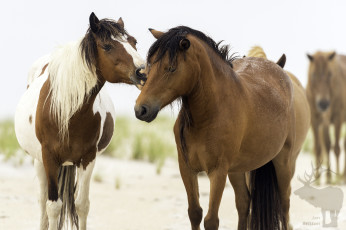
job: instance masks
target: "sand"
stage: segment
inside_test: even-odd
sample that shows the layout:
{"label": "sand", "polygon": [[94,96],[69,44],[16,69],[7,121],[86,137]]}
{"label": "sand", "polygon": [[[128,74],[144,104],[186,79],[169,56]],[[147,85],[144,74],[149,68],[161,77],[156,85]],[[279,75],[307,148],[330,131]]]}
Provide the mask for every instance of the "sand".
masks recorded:
{"label": "sand", "polygon": [[[180,177],[177,162],[173,159],[167,160],[159,176],[156,172],[156,166],[147,162],[122,160],[100,156],[97,160],[94,173],[100,181],[92,180],[90,191],[90,199],[91,205],[88,220],[88,230],[187,230],[191,228],[187,213],[187,200],[184,186]],[[21,166],[16,166],[11,162],[0,161],[0,230],[28,230],[39,229],[38,181],[29,155]],[[321,210],[311,205],[292,193],[291,198],[291,222],[296,230],[324,229],[339,230],[346,230],[346,197],[343,202],[343,207],[339,215],[337,228],[321,228],[322,217]],[[221,204],[219,215],[220,219],[220,230],[235,230],[237,225],[237,212],[235,206],[233,189],[227,181]],[[303,186],[297,179],[297,175],[303,176],[305,170],[310,170],[311,155],[303,154],[298,158],[296,174],[292,182],[292,192]],[[200,191],[200,200],[204,216],[207,212],[209,193],[209,182],[208,177],[201,175],[199,179]],[[333,185],[341,189],[346,196],[346,186]],[[330,222],[329,213],[327,213],[327,222]],[[204,229],[202,224],[200,229]]]}

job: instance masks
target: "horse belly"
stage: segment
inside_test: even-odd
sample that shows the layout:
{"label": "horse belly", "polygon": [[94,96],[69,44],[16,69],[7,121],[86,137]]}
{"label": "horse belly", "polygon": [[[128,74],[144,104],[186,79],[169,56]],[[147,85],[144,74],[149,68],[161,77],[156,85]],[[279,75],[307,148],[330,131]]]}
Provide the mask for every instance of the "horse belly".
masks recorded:
{"label": "horse belly", "polygon": [[41,89],[44,83],[48,79],[48,74],[46,73],[39,77],[34,80],[21,98],[17,107],[15,114],[15,131],[18,142],[23,149],[30,155],[36,159],[42,162],[42,156],[41,145],[39,141],[36,136],[35,128],[36,118],[36,110]]}
{"label": "horse belly", "polygon": [[103,87],[96,98],[94,102],[93,109],[94,114],[99,113],[101,117],[100,134],[97,143],[98,148],[97,155],[101,154],[106,148],[109,144],[112,138],[114,130],[115,118],[115,112],[113,103],[107,92],[106,88],[104,87]]}

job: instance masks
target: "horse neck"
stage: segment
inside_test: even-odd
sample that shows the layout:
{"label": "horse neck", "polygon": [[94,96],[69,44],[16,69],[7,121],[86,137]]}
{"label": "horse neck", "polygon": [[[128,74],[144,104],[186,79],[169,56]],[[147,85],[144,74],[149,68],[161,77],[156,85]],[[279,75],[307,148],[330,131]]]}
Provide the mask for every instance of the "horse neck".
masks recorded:
{"label": "horse neck", "polygon": [[209,47],[205,47],[201,52],[207,52],[202,55],[198,55],[199,59],[200,67],[199,79],[191,93],[183,99],[183,108],[187,108],[190,115],[190,119],[192,120],[194,125],[202,125],[209,124],[217,114],[223,104],[222,102],[227,98],[223,98],[223,92],[230,90],[231,84],[235,84],[235,73],[231,67],[211,50]]}

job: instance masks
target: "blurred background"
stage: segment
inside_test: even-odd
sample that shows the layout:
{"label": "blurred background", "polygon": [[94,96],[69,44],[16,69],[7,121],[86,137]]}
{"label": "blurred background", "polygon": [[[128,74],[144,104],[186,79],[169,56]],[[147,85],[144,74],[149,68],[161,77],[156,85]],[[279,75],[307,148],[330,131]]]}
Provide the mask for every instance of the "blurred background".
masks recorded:
{"label": "blurred background", "polygon": [[[27,72],[35,60],[67,42],[83,37],[88,27],[90,13],[95,12],[99,19],[108,18],[117,20],[122,17],[127,31],[138,40],[137,49],[145,59],[147,51],[154,40],[147,28],[152,28],[163,31],[179,25],[185,25],[206,33],[216,41],[222,41],[232,47],[231,51],[240,56],[246,55],[249,49],[256,44],[262,46],[269,60],[277,61],[284,52],[287,57],[285,69],[296,75],[306,87],[308,64],[307,53],[313,54],[316,50],[333,51],[346,54],[346,2],[334,0],[325,1],[319,0],[293,0],[289,1],[277,0],[252,1],[248,0],[237,1],[233,0],[176,0],[172,1],[154,0],[137,1],[101,0],[96,1],[86,0],[61,0],[57,1],[45,0],[15,0],[0,2],[0,60],[1,66],[0,107],[0,205],[9,204],[15,199],[18,205],[25,203],[29,209],[33,204],[38,209],[35,198],[37,186],[28,187],[30,198],[17,194],[14,199],[10,194],[18,191],[17,184],[4,185],[11,180],[17,181],[22,187],[24,182],[32,184],[35,177],[33,172],[32,161],[19,147],[14,133],[13,118],[17,103],[26,89]],[[135,182],[128,182],[130,173],[141,169],[141,161],[156,179],[149,179],[155,181],[147,192],[161,197],[154,192],[157,183],[166,188],[175,183],[179,188],[179,196],[172,192],[166,200],[175,202],[178,211],[168,220],[162,218],[161,222],[170,221],[171,227],[164,228],[145,225],[144,229],[182,229],[174,223],[180,219],[184,230],[188,228],[185,191],[180,180],[173,132],[173,125],[179,109],[176,104],[161,111],[156,120],[149,124],[136,120],[133,109],[139,90],[135,87],[122,84],[106,84],[106,86],[115,106],[117,115],[114,135],[111,143],[94,172],[93,181],[101,184],[91,195],[96,195],[110,184],[112,192],[123,189],[124,193],[130,191]],[[0,229],[22,229],[15,220],[21,212],[9,213],[0,209]],[[310,131],[303,148],[303,165],[313,160],[313,143]],[[298,211],[294,215],[298,224],[320,215],[319,209],[310,209],[314,214],[306,214],[303,218]],[[235,229],[236,218],[221,225],[221,229]],[[93,229],[108,229],[97,227],[98,220],[95,216],[91,221]],[[226,191],[226,197],[233,206],[226,209],[235,211],[232,195],[228,197]],[[37,226],[38,218],[28,218],[23,214],[33,226]],[[134,176],[142,181],[147,177],[138,172]],[[148,204],[154,204],[162,198],[147,199]],[[119,213],[115,215],[123,215],[124,222],[130,221],[124,217],[131,214],[127,212]],[[205,203],[207,204],[208,187],[202,184],[205,188]],[[162,179],[164,175],[176,182],[168,182],[168,179]],[[127,229],[138,229],[134,223]],[[107,168],[119,166],[115,172]],[[113,162],[113,166],[106,166],[106,162]],[[296,171],[303,173],[306,168],[302,168]],[[134,159],[137,163],[126,165]],[[139,207],[135,203],[134,211]],[[25,179],[30,174],[30,180]],[[162,175],[161,179],[155,177]]]}

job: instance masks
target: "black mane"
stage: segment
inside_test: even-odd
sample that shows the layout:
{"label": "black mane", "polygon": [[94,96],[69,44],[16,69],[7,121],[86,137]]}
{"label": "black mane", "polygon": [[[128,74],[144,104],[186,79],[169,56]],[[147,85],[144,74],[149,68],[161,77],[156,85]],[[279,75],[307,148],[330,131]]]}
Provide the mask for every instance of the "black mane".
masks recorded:
{"label": "black mane", "polygon": [[236,58],[232,55],[229,55],[229,49],[230,51],[229,45],[224,45],[220,46],[222,41],[216,43],[213,39],[201,32],[185,26],[177,26],[179,27],[172,28],[153,43],[148,52],[147,61],[149,61],[157,51],[157,56],[155,60],[152,60],[154,63],[160,61],[168,50],[169,59],[170,63],[174,63],[176,60],[177,54],[179,51],[179,42],[189,34],[193,35],[208,44],[215,52],[219,56],[228,64],[232,67],[232,61]]}
{"label": "black mane", "polygon": [[[89,27],[84,38],[83,39],[80,45],[80,48],[82,56],[91,70],[96,63],[97,51],[97,47],[95,39],[90,27]],[[111,36],[116,37],[120,35],[118,34],[124,35],[128,35],[128,34],[125,29],[123,29],[120,25],[116,23],[116,21],[109,19],[103,19],[98,22],[99,29],[96,36],[104,42],[111,39]]]}

